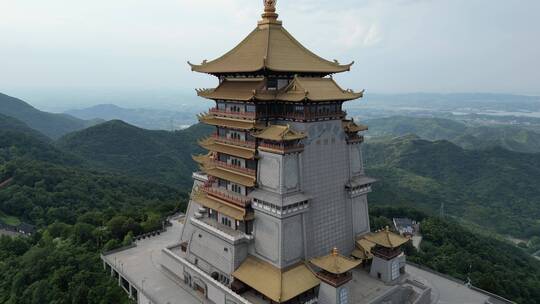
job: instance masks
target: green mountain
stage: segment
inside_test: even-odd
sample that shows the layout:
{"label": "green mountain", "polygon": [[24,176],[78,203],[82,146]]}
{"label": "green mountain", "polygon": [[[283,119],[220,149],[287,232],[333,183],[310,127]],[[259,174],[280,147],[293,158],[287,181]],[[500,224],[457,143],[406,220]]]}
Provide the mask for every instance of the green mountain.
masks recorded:
{"label": "green mountain", "polygon": [[0,303],[56,303],[60,298],[62,303],[130,303],[125,294],[102,268],[99,256],[101,251],[131,244],[133,236],[161,228],[163,216],[185,209],[187,196],[172,187],[144,181],[128,176],[88,170],[84,162],[33,136],[22,132],[2,130],[0,134],[0,182],[10,181],[0,187],[0,214],[37,225],[39,232],[30,238],[13,238],[5,236],[0,237]]}
{"label": "green mountain", "polygon": [[49,113],[38,110],[22,100],[0,93],[0,114],[1,114],[15,118],[23,122],[32,128],[54,139],[58,138],[67,133],[83,129],[95,123],[96,122],[82,120],[65,114],[57,114]]}
{"label": "green mountain", "polygon": [[81,166],[84,162],[82,159],[69,153],[65,153],[46,141],[42,140],[43,135],[33,131],[24,129],[21,131],[5,129],[0,129],[0,168],[8,162],[15,159],[22,159],[31,161],[36,160],[55,164],[64,165]]}
{"label": "green mountain", "polygon": [[5,131],[13,131],[21,133],[32,136],[45,142],[49,142],[50,138],[35,130],[29,127],[23,122],[12,117],[7,116],[0,114],[0,130]]}
{"label": "green mountain", "polygon": [[456,137],[449,140],[466,149],[485,149],[498,146],[513,151],[529,153],[540,153],[540,133],[518,127],[510,126],[482,126],[478,127],[473,127],[468,129],[466,134],[461,136]]}
{"label": "green mountain", "polygon": [[181,112],[169,110],[141,108],[124,108],[111,104],[102,104],[83,109],[66,111],[65,113],[81,119],[90,120],[94,119],[113,120],[121,120],[138,127],[153,130],[177,130],[196,123],[196,113],[193,109]]}
{"label": "green mountain", "polygon": [[414,134],[429,140],[439,140],[446,139],[446,140],[463,135],[467,130],[467,126],[459,122],[447,119],[439,118],[423,118],[417,117],[391,116],[393,117],[366,120],[365,123],[369,126],[369,130],[367,134],[371,137],[394,136],[401,136],[409,134]]}
{"label": "green mountain", "polygon": [[114,120],[67,135],[60,139],[57,144],[59,148],[77,155],[87,160],[94,169],[108,170],[142,178],[147,181],[167,184],[171,186],[187,189],[192,186],[191,175],[197,168],[191,158],[192,154],[203,152],[196,144],[196,140],[210,133],[211,128],[200,125],[197,125],[185,130],[172,132],[147,130],[139,128],[118,120]]}
{"label": "green mountain", "polygon": [[432,213],[438,212],[442,204],[446,213],[466,219],[504,234],[526,237],[540,234],[540,171],[540,154],[528,154],[509,151],[499,147],[483,150],[466,150],[447,141],[438,141],[432,142],[410,135],[398,138],[375,140],[365,146],[365,156],[369,174],[380,180],[370,198],[373,203],[384,205],[401,205],[419,208]]}
{"label": "green mountain", "polygon": [[506,125],[499,125],[481,126],[469,125],[453,120],[441,118],[430,118],[395,116],[391,117],[367,120],[365,122],[369,127],[369,131],[367,135],[371,137],[392,136],[403,136],[409,134],[414,134],[424,139],[431,140],[448,140],[466,149],[487,149],[499,146],[512,151],[530,153],[540,153],[540,133],[535,132],[524,128]]}

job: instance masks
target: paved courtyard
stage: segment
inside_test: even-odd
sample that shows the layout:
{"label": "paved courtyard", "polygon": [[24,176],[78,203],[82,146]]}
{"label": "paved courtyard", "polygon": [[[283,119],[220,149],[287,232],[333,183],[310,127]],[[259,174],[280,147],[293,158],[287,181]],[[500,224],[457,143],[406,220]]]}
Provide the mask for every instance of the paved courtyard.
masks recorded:
{"label": "paved courtyard", "polygon": [[[167,231],[157,236],[141,240],[136,242],[136,247],[110,254],[103,258],[116,269],[136,287],[136,289],[142,291],[153,303],[160,304],[186,304],[205,303],[204,301],[196,297],[189,288],[183,289],[184,285],[178,282],[176,278],[161,267],[160,260],[162,255],[161,249],[171,245],[177,243],[181,232],[182,224],[177,220],[171,220],[173,227],[168,227]],[[144,302],[140,304],[148,304]]]}
{"label": "paved courtyard", "polygon": [[464,285],[440,276],[436,274],[411,265],[407,263],[406,270],[414,279],[432,287],[432,303],[443,304],[482,304],[489,300],[493,303],[505,303],[492,298],[488,295],[474,290]]}
{"label": "paved courtyard", "polygon": [[[137,289],[149,298],[140,304],[147,304],[149,299],[154,304],[185,304],[208,303],[194,292],[161,266],[162,253],[161,249],[178,243],[183,224],[179,219],[171,220],[172,224],[166,231],[157,236],[137,241],[135,247],[109,254],[102,258],[111,265]],[[488,295],[471,289],[464,285],[407,263],[406,271],[410,274],[410,278],[432,287],[432,304],[482,304],[489,300],[491,304],[506,303],[492,298]],[[367,303],[392,287],[370,277],[364,270],[357,269],[353,273],[353,286],[351,291],[356,299],[362,299],[357,303]],[[260,299],[246,295],[253,303],[259,303]]]}

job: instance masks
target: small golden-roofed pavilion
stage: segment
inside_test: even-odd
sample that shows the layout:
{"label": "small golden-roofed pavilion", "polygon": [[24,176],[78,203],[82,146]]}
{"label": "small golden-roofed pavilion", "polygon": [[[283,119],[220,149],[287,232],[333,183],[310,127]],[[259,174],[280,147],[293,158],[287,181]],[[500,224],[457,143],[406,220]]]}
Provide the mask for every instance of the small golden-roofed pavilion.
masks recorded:
{"label": "small golden-roofed pavilion", "polygon": [[346,101],[357,99],[363,97],[363,92],[354,92],[351,90],[344,90],[331,78],[323,78],[301,77],[295,76],[287,86],[277,90],[264,90],[266,80],[259,78],[226,79],[220,83],[218,87],[214,89],[205,89],[197,91],[199,96],[204,98],[213,99],[247,101],[257,102],[258,101],[267,101],[290,102],[297,103],[302,102],[314,102],[337,101],[337,100]]}
{"label": "small golden-roofed pavilion", "polygon": [[258,133],[254,134],[254,137],[261,139],[273,141],[288,141],[301,140],[307,136],[303,133],[292,130],[289,125],[270,125]]}
{"label": "small golden-roofed pavilion", "polygon": [[304,263],[299,263],[285,269],[280,269],[267,262],[250,255],[244,261],[232,275],[235,279],[240,281],[277,303],[282,303],[290,300],[316,287],[320,284],[319,280]]}
{"label": "small golden-roofed pavilion", "polygon": [[342,286],[352,280],[352,275],[351,270],[360,265],[362,261],[353,259],[340,255],[337,248],[333,248],[330,254],[325,256],[311,259],[310,263],[321,269],[316,274],[321,281],[335,288]]}
{"label": "small golden-roofed pavilion", "polygon": [[312,264],[325,271],[334,274],[343,274],[351,270],[361,264],[361,261],[351,259],[339,254],[337,248],[334,248],[330,254],[322,257],[313,258],[310,261]]}
{"label": "small golden-roofed pavilion", "polygon": [[373,233],[364,236],[365,239],[379,246],[386,248],[392,249],[397,248],[409,241],[409,239],[391,231],[388,226],[383,229]]}
{"label": "small golden-roofed pavilion", "polygon": [[373,255],[371,252],[372,249],[376,244],[370,241],[363,238],[356,241],[356,247],[351,254],[353,257],[364,260],[372,259]]}
{"label": "small golden-roofed pavilion", "polygon": [[367,126],[360,124],[355,123],[353,119],[349,119],[351,120],[343,120],[343,127],[346,133],[355,133],[359,132],[366,131],[368,130],[368,126]]}
{"label": "small golden-roofed pavilion", "polygon": [[288,32],[277,19],[278,15],[275,12],[275,2],[271,6],[265,7],[263,18],[249,35],[234,48],[219,58],[209,61],[205,60],[199,65],[189,63],[193,71],[215,75],[247,73],[251,73],[268,70],[276,72],[293,73],[312,73],[323,75],[348,71],[353,63],[343,65],[335,60],[331,61],[324,59],[307,49]]}

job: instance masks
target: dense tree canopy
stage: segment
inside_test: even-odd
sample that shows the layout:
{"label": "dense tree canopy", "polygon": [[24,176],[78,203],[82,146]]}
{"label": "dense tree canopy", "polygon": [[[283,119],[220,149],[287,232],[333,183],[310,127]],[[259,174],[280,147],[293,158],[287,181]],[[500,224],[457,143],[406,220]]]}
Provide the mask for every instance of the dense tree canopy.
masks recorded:
{"label": "dense tree canopy", "polygon": [[370,198],[370,203],[378,205],[392,205],[411,206],[433,213],[438,213],[442,203],[447,213],[489,228],[503,234],[508,234],[518,237],[540,236],[540,207],[540,154],[530,154],[514,152],[498,148],[483,150],[465,150],[447,141],[430,142],[413,136],[407,136],[384,140],[373,140],[366,145],[365,152],[368,174],[379,179]]}
{"label": "dense tree canopy", "polygon": [[540,303],[540,261],[536,260],[522,250],[509,243],[470,232],[455,221],[436,217],[430,217],[409,208],[372,208],[371,212],[372,229],[378,229],[382,220],[389,222],[392,217],[399,216],[405,216],[421,221],[421,229],[423,237],[419,251],[413,250],[408,250],[408,260],[425,266],[460,279],[464,281],[471,280],[472,285],[502,296],[522,304],[529,304]]}

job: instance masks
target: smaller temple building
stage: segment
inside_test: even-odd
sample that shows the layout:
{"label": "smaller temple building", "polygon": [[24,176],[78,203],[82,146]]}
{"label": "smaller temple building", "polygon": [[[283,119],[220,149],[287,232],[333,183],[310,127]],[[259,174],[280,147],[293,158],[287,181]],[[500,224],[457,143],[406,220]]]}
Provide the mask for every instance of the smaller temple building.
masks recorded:
{"label": "smaller temple building", "polygon": [[351,299],[349,285],[352,279],[352,275],[351,270],[358,266],[363,262],[360,260],[356,260],[340,255],[337,248],[334,248],[329,255],[312,259],[311,262],[314,266],[320,269],[317,273],[317,277],[321,280],[318,296],[318,303],[323,304],[335,304],[356,303],[354,299]]}
{"label": "smaller temple building", "polygon": [[365,241],[375,244],[371,247],[370,252],[372,259],[370,274],[374,277],[385,282],[390,282],[398,280],[401,275],[405,273],[405,267],[406,261],[401,247],[410,240],[409,239],[390,231],[388,226],[384,229],[364,236]]}

